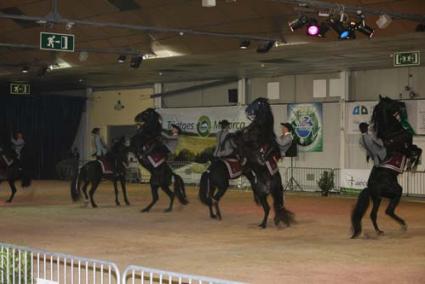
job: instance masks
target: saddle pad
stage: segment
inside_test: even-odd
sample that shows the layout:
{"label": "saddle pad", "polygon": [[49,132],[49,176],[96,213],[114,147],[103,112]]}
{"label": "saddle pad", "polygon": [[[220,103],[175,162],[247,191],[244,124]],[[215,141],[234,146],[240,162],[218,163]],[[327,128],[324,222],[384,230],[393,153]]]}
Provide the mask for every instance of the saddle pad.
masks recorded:
{"label": "saddle pad", "polygon": [[266,165],[269,172],[271,176],[272,176],[278,172],[279,170],[277,162],[280,159],[277,156],[273,155],[273,156],[269,158],[266,162]]}
{"label": "saddle pad", "polygon": [[393,170],[396,172],[401,173],[403,173],[406,163],[406,156],[400,153],[394,153],[391,157],[382,163],[379,167],[386,168]]}
{"label": "saddle pad", "polygon": [[232,179],[240,177],[242,173],[240,161],[236,159],[223,159],[223,161],[227,168],[230,178]]}
{"label": "saddle pad", "polygon": [[159,167],[162,164],[166,161],[166,155],[163,153],[154,153],[147,156],[147,157],[152,166],[155,168]]}
{"label": "saddle pad", "polygon": [[104,158],[100,158],[97,160],[100,164],[102,169],[103,174],[113,174],[112,165],[109,161]]}

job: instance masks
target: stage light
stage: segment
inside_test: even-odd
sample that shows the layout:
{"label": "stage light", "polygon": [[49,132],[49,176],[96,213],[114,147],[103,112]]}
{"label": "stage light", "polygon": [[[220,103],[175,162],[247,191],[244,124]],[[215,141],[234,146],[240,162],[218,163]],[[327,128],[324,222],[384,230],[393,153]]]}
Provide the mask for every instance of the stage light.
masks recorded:
{"label": "stage light", "polygon": [[133,56],[130,63],[130,67],[133,68],[139,68],[140,65],[143,60],[143,59],[142,55],[137,55],[139,56]]}
{"label": "stage light", "polygon": [[274,46],[275,42],[276,41],[267,41],[262,43],[257,47],[257,48],[256,52],[259,53],[266,53]]}
{"label": "stage light", "polygon": [[385,14],[381,14],[376,22],[377,26],[381,29],[385,29],[386,28],[391,24],[392,20],[390,16]]}
{"label": "stage light", "polygon": [[290,22],[288,22],[288,25],[291,31],[293,32],[297,29],[301,28],[302,27],[306,24],[308,23],[308,18],[304,15]]}
{"label": "stage light", "polygon": [[338,38],[344,40],[344,39],[348,39],[355,38],[354,30],[353,30],[350,25],[350,28],[345,27],[343,23],[339,20],[334,18],[330,18],[329,20],[329,24],[335,31],[338,35]]}
{"label": "stage light", "polygon": [[240,49],[248,49],[249,45],[250,45],[250,41],[246,40],[242,41],[241,41],[240,45]]}
{"label": "stage light", "polygon": [[320,27],[318,25],[317,21],[315,19],[311,19],[308,24],[307,27],[306,31],[307,35],[312,36],[318,36],[320,32]]}
{"label": "stage light", "polygon": [[372,38],[374,35],[374,29],[369,26],[365,25],[361,24],[363,25],[358,25],[356,29],[358,31],[364,34],[370,38]]}
{"label": "stage light", "polygon": [[126,56],[124,55],[120,55],[117,60],[118,63],[124,63],[126,59]]}
{"label": "stage light", "polygon": [[21,70],[21,73],[26,74],[29,72],[29,67],[27,66],[23,66]]}

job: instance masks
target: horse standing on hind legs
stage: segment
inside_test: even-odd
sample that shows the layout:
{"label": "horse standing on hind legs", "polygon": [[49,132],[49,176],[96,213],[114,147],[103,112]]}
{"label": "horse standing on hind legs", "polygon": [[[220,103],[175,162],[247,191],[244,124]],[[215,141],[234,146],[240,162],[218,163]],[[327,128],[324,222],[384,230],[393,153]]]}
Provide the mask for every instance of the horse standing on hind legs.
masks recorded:
{"label": "horse standing on hind legs", "polygon": [[[173,172],[167,162],[168,150],[162,141],[162,128],[160,120],[160,116],[153,108],[149,108],[135,116],[135,122],[140,126],[137,134],[131,138],[131,146],[137,157],[140,164],[148,170],[151,174],[150,183],[152,195],[152,201],[148,206],[141,210],[143,212],[149,212],[151,208],[155,205],[159,198],[158,191],[160,187],[166,193],[170,200],[169,206],[164,212],[171,212],[173,207],[173,203],[176,195],[182,205],[188,204],[186,196],[184,183],[181,177]],[[169,187],[174,177],[174,193]]]}
{"label": "horse standing on hind legs", "polygon": [[413,131],[407,120],[407,114],[405,104],[387,97],[383,98],[380,95],[379,103],[375,106],[372,117],[373,128],[377,137],[382,140],[387,151],[387,157],[381,164],[373,168],[369,178],[367,187],[360,194],[357,202],[352,212],[351,218],[353,233],[351,238],[356,238],[360,235],[362,230],[361,221],[369,205],[369,199],[371,199],[373,205],[370,216],[374,228],[378,235],[382,235],[383,231],[379,227],[377,223],[377,214],[382,198],[385,197],[391,199],[385,213],[400,224],[403,230],[407,230],[407,223],[401,218],[395,214],[395,210],[398,205],[402,195],[402,188],[398,182],[397,176],[405,170],[407,160],[407,170],[415,170],[421,156],[422,150],[412,143],[413,135]]}
{"label": "horse standing on hind legs", "polygon": [[[126,173],[127,157],[129,150],[129,142],[123,137],[112,147],[111,152],[107,154],[104,158],[97,160],[89,161],[78,170],[71,183],[71,196],[73,201],[79,201],[81,194],[81,190],[83,193],[86,201],[90,200],[92,207],[96,209],[97,205],[93,198],[99,184],[103,178],[110,180],[113,182],[115,194],[115,202],[117,206],[121,206],[118,197],[118,188],[117,183],[120,182],[124,198],[126,205],[131,205],[127,198],[126,185]],[[87,188],[91,183],[91,188],[88,195],[87,192]]]}
{"label": "horse standing on hind legs", "polygon": [[[284,195],[281,177],[278,169],[277,162],[280,157],[280,152],[273,129],[274,125],[274,118],[268,100],[264,98],[258,98],[247,106],[246,111],[247,117],[252,121],[249,126],[235,133],[234,138],[237,155],[244,165],[244,173],[250,181],[254,193],[255,201],[262,206],[264,212],[264,216],[259,226],[266,229],[270,207],[267,200],[268,195],[272,194],[273,202],[273,208],[275,213],[274,222],[277,226],[281,221],[288,226],[295,222],[293,213],[286,209],[284,205]],[[218,197],[222,196],[227,188],[227,186],[222,186],[225,190],[220,189]],[[203,180],[211,182],[212,171],[210,169],[209,179]],[[218,210],[218,201],[215,196],[216,208]],[[228,177],[224,175],[222,178]],[[228,183],[223,184],[228,186]]]}

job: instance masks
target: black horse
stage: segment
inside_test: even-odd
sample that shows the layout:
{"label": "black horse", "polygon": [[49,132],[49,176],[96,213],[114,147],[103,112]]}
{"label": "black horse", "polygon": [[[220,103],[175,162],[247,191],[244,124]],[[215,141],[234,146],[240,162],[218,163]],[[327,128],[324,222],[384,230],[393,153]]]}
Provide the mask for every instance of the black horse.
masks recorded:
{"label": "black horse", "polygon": [[383,196],[390,199],[390,201],[385,213],[400,224],[403,230],[407,229],[406,222],[401,218],[395,214],[395,210],[398,205],[402,195],[402,188],[398,182],[397,176],[404,171],[407,162],[407,170],[414,170],[418,163],[422,150],[412,143],[413,132],[407,120],[407,114],[405,104],[387,97],[383,98],[380,96],[379,102],[375,107],[372,116],[373,129],[377,137],[383,140],[385,146],[387,151],[387,157],[382,164],[373,168],[369,178],[367,187],[360,194],[357,202],[352,212],[351,219],[353,232],[352,238],[358,237],[362,231],[361,220],[369,205],[369,199],[371,199],[373,204],[372,210],[370,215],[374,228],[378,235],[384,234],[379,228],[377,222],[377,213]]}
{"label": "black horse", "polygon": [[[162,129],[160,116],[153,108],[149,108],[140,113],[134,118],[139,127],[138,133],[132,137],[131,142],[132,151],[136,153],[139,163],[149,171],[151,175],[150,181],[152,196],[152,201],[148,206],[141,210],[143,212],[148,212],[155,204],[159,200],[158,191],[159,187],[168,195],[170,202],[168,207],[164,212],[171,212],[173,207],[174,198],[177,197],[181,204],[186,205],[188,202],[186,196],[184,183],[181,177],[173,172],[167,162],[167,157],[168,151],[161,138]],[[171,185],[173,177],[174,179],[174,192],[170,190],[169,186]]]}
{"label": "black horse", "polygon": [[[221,220],[222,218],[219,202],[224,195],[228,188],[230,180],[239,178],[243,174],[252,183],[254,177],[251,171],[246,165],[245,161],[242,161],[238,155],[231,154],[229,158],[217,159],[213,160],[207,170],[202,174],[200,182],[199,197],[202,203],[208,206],[210,215],[211,218]],[[232,144],[234,144],[234,134],[230,134],[225,138]],[[226,144],[226,141],[222,142]]]}
{"label": "black horse", "polygon": [[31,184],[31,180],[30,176],[25,168],[23,163],[18,159],[16,154],[7,144],[6,146],[1,147],[0,154],[0,181],[7,181],[9,185],[11,190],[11,194],[9,198],[6,202],[11,203],[17,191],[15,184],[16,180],[21,179],[21,187],[29,187]]}
{"label": "black horse", "polygon": [[[127,157],[129,150],[129,142],[124,137],[114,144],[110,152],[106,155],[105,159],[89,161],[78,170],[71,183],[71,196],[73,201],[78,201],[81,195],[80,193],[82,189],[86,201],[88,201],[90,195],[90,201],[93,208],[98,207],[94,200],[94,194],[99,184],[102,180],[104,178],[112,181],[114,185],[115,195],[115,202],[118,207],[120,204],[118,197],[118,190],[117,183],[120,182],[124,198],[126,205],[130,205],[127,197],[126,186],[126,175]],[[92,185],[88,196],[87,192],[87,188],[90,183]],[[106,163],[108,163],[111,168],[108,173]]]}
{"label": "black horse", "polygon": [[235,142],[237,146],[238,155],[243,159],[246,159],[246,167],[252,172],[251,184],[257,204],[261,204],[264,211],[264,217],[259,226],[266,229],[270,207],[267,200],[268,195],[271,194],[273,199],[273,206],[275,214],[274,221],[277,226],[281,221],[288,226],[295,222],[293,213],[286,209],[284,205],[284,194],[281,177],[278,169],[277,162],[280,157],[280,153],[279,148],[276,142],[276,137],[274,131],[274,118],[268,100],[264,98],[258,98],[248,105],[246,109],[247,116],[252,122],[246,127],[235,134]]}

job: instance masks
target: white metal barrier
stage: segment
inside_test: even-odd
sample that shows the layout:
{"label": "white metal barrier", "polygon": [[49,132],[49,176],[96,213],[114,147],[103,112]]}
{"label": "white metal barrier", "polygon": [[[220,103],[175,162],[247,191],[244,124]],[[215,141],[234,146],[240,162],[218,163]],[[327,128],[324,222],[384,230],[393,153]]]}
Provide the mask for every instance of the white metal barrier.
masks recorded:
{"label": "white metal barrier", "polygon": [[117,265],[111,262],[93,259],[84,258],[75,256],[18,246],[2,243],[0,243],[0,283],[5,284],[25,284],[29,283],[34,284],[53,284],[57,283],[64,284],[82,284],[97,283],[120,284],[120,273]]}
{"label": "white metal barrier", "polygon": [[122,284],[126,284],[128,283],[133,284],[137,283],[144,284],[152,284],[156,283],[161,284],[174,284],[176,283],[181,284],[185,283],[190,284],[240,284],[243,282],[235,282],[231,281],[200,276],[195,275],[183,274],[173,272],[154,269],[140,266],[130,265],[124,270],[122,278]]}

